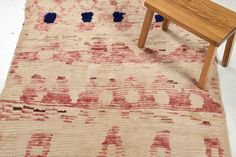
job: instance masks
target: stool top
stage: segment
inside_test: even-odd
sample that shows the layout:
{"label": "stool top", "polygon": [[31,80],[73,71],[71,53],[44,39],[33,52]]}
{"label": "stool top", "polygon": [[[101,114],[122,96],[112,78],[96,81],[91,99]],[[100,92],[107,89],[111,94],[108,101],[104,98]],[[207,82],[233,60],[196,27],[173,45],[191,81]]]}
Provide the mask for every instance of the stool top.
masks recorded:
{"label": "stool top", "polygon": [[145,5],[147,7],[154,11],[159,13],[168,19],[183,27],[189,31],[193,33],[216,46],[220,46],[219,45],[232,34],[236,31],[236,12],[230,10],[215,3],[210,0],[146,0]]}

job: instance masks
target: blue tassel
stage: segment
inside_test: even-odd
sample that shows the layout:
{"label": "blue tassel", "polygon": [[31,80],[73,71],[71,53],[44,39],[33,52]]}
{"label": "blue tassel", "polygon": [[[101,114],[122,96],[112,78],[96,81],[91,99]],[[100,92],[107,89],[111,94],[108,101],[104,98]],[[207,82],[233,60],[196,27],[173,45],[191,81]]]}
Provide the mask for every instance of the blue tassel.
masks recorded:
{"label": "blue tassel", "polygon": [[156,22],[162,22],[164,19],[164,17],[160,15],[155,15],[155,18]]}
{"label": "blue tassel", "polygon": [[85,22],[91,22],[92,20],[92,16],[95,15],[91,12],[85,12],[81,14],[82,18],[82,21]]}
{"label": "blue tassel", "polygon": [[54,23],[55,20],[57,16],[57,14],[53,12],[51,12],[47,13],[44,17],[44,22],[47,23]]}
{"label": "blue tassel", "polygon": [[125,13],[121,12],[114,12],[113,15],[114,19],[112,20],[115,22],[121,22],[123,19],[123,15],[125,15]]}

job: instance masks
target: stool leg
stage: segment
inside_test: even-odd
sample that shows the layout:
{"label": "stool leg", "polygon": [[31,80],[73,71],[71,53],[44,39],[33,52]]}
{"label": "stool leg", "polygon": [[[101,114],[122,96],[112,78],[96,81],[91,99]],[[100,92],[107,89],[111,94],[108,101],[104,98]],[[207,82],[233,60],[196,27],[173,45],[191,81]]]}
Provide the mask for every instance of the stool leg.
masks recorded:
{"label": "stool leg", "polygon": [[205,88],[209,73],[210,69],[211,66],[215,58],[216,52],[216,46],[215,46],[212,44],[210,44],[205,60],[203,68],[201,74],[199,81],[199,86],[202,90],[203,89]]}
{"label": "stool leg", "polygon": [[139,48],[143,48],[145,44],[147,37],[150,27],[153,17],[154,13],[151,9],[148,8],[146,14],[142,29],[139,40],[138,45]]}
{"label": "stool leg", "polygon": [[162,25],[162,29],[163,31],[167,31],[168,29],[169,23],[168,19],[164,18],[163,24]]}
{"label": "stool leg", "polygon": [[222,66],[227,67],[229,63],[232,52],[232,50],[234,46],[234,42],[236,37],[235,38],[235,33],[229,37],[227,41],[225,49],[223,58],[222,62]]}

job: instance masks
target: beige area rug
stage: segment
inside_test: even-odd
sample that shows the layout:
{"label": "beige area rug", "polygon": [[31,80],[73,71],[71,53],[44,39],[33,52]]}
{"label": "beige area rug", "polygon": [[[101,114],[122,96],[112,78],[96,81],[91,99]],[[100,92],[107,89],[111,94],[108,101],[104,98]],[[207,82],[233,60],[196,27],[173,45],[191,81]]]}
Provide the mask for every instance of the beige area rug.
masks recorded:
{"label": "beige area rug", "polygon": [[201,91],[196,84],[200,74],[208,44],[190,33],[171,23],[169,32],[162,32],[161,27],[160,16],[155,16],[145,49],[138,49],[137,43],[145,13],[142,0],[27,0],[24,26],[9,73],[5,88],[0,99],[0,157],[7,157],[159,157],[230,157],[224,111],[222,107],[216,66],[214,64],[206,89]]}

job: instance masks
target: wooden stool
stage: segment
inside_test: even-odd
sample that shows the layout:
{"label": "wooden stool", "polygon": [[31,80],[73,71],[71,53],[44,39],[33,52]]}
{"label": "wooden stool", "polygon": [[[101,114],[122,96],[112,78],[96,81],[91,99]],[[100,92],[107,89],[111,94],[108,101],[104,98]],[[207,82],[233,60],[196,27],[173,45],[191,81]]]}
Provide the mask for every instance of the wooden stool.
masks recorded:
{"label": "wooden stool", "polygon": [[177,24],[201,38],[209,42],[210,44],[206,57],[199,81],[199,88],[204,89],[206,84],[209,72],[210,66],[211,66],[216,54],[216,49],[228,38],[222,62],[222,64],[225,68],[229,62],[235,38],[236,26],[236,13],[213,2],[209,0],[146,0],[145,5],[147,8],[147,10],[140,37],[138,45],[142,49],[144,47],[153,17],[155,11],[159,13],[164,17],[162,28],[163,31],[168,31],[168,25],[170,20]]}

